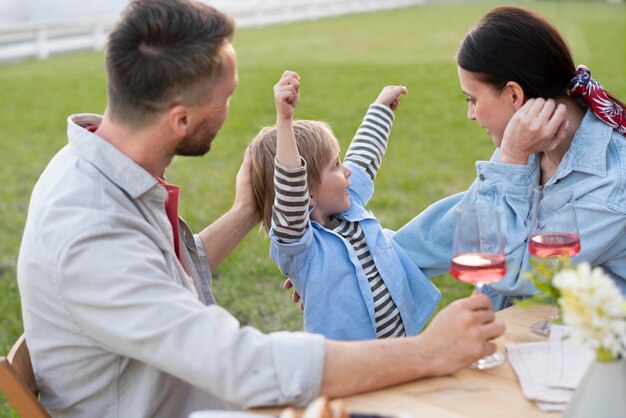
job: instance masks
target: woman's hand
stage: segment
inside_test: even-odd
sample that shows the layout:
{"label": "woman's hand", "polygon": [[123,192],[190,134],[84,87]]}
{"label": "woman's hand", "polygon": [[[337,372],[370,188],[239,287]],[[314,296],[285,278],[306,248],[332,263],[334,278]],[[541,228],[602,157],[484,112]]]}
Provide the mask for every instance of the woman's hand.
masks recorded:
{"label": "woman's hand", "polygon": [[565,104],[558,104],[552,99],[535,98],[527,101],[512,117],[505,130],[500,148],[500,162],[512,164],[527,164],[528,158],[533,153],[553,150],[566,138],[566,130],[569,124],[567,117]]}
{"label": "woman's hand", "polygon": [[[292,295],[292,303],[296,303],[300,302],[300,309],[303,310],[304,306],[303,302],[300,297],[299,293],[294,289]],[[289,278],[284,281],[283,286],[285,289],[289,289],[293,288],[293,285]]]}

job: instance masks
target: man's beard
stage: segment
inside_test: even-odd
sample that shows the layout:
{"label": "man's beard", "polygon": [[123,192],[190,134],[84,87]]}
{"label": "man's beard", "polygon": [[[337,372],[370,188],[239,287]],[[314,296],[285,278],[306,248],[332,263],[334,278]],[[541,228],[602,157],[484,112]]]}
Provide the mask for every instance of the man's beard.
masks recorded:
{"label": "man's beard", "polygon": [[176,148],[176,155],[183,156],[203,156],[210,150],[211,144],[217,133],[212,131],[208,123],[198,126],[195,130],[184,137]]}

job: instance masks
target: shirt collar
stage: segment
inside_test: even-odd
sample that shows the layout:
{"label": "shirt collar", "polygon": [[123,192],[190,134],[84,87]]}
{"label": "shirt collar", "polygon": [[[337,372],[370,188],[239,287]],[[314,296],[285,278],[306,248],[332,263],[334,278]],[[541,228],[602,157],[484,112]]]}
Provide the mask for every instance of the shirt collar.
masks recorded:
{"label": "shirt collar", "polygon": [[104,139],[86,129],[87,126],[99,126],[102,120],[101,115],[89,114],[69,115],[67,132],[69,145],[73,147],[84,159],[88,161],[113,182],[134,198],[141,196],[158,184],[157,179],[136,163],[128,156]]}
{"label": "shirt collar", "polygon": [[613,129],[608,125],[597,118],[591,110],[588,110],[584,116],[582,121],[575,135],[571,145],[560,164],[556,174],[557,179],[563,178],[573,171],[577,171],[599,176],[603,177],[606,176],[607,166],[606,168],[607,160],[606,156],[609,143],[612,137]]}

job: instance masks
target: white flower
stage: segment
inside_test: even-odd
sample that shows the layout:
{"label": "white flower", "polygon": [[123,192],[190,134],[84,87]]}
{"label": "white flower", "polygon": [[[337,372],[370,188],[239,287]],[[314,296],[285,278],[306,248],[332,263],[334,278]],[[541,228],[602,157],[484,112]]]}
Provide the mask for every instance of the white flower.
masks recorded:
{"label": "white flower", "polygon": [[561,271],[554,276],[554,285],[560,290],[561,296],[558,301],[562,311],[564,323],[574,327],[572,338],[579,342],[589,344],[600,355],[601,351],[610,353],[611,358],[615,359],[625,354],[626,334],[626,320],[624,312],[624,302],[620,291],[611,279],[605,275],[601,268],[592,269],[588,263],[582,263],[575,269],[569,269]]}

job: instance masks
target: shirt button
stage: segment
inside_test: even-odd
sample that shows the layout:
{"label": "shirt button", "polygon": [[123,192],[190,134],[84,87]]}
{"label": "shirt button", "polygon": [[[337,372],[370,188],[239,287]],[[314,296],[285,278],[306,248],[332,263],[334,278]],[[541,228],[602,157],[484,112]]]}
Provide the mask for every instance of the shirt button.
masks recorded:
{"label": "shirt button", "polygon": [[479,174],[479,179],[480,181],[484,181],[485,180],[485,176],[483,174]]}

